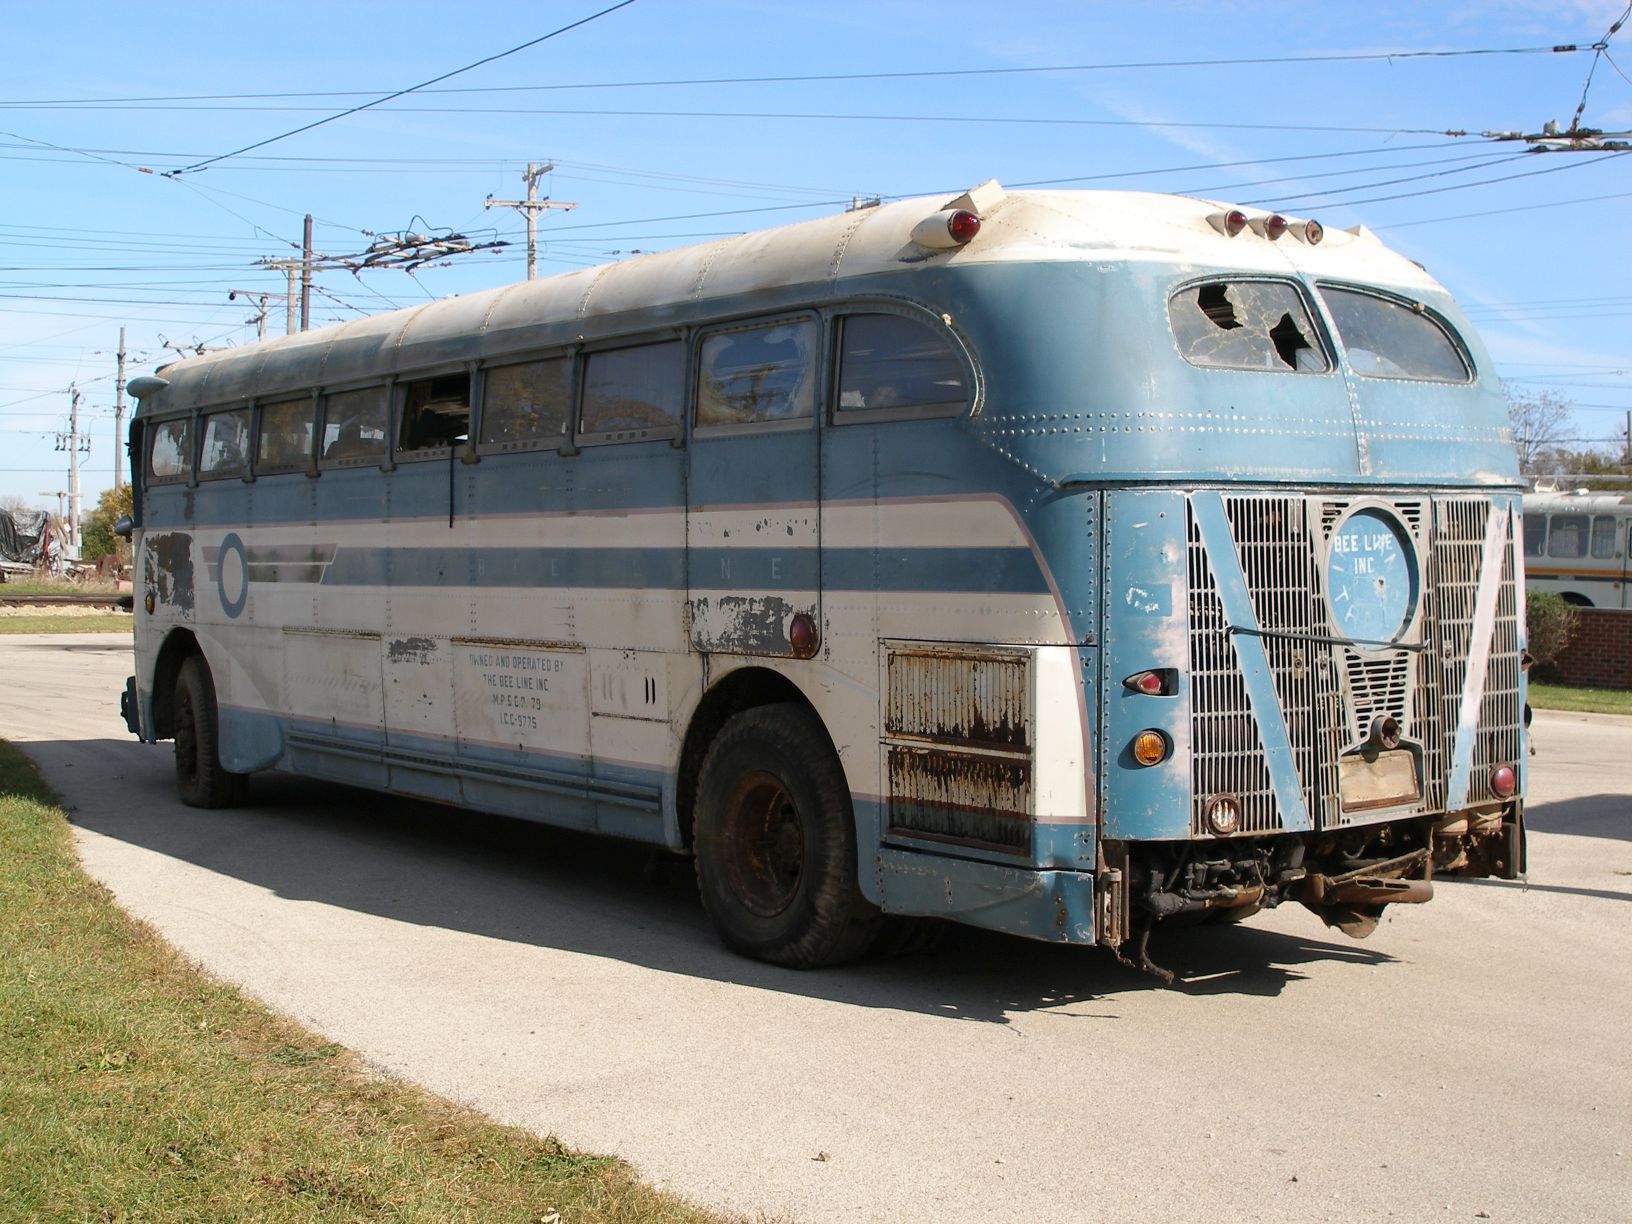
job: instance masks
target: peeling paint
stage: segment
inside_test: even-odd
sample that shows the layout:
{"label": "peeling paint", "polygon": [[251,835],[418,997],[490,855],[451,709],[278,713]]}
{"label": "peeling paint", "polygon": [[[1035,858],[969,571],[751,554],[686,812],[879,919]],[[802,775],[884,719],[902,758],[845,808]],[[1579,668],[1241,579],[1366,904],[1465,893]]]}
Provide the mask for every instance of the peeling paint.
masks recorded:
{"label": "peeling paint", "polygon": [[389,642],[387,648],[389,662],[393,664],[414,663],[429,665],[437,649],[437,642],[431,638],[414,637]]}
{"label": "peeling paint", "polygon": [[791,650],[787,634],[788,626],[796,612],[812,610],[798,607],[778,596],[731,596],[714,598],[699,597],[693,600],[694,638],[707,649],[744,654],[788,654]]}
{"label": "peeling paint", "polygon": [[147,557],[143,569],[145,594],[153,597],[158,605],[170,606],[184,613],[191,613],[194,608],[194,570],[192,558],[192,535],[185,532],[146,534],[144,541]]}

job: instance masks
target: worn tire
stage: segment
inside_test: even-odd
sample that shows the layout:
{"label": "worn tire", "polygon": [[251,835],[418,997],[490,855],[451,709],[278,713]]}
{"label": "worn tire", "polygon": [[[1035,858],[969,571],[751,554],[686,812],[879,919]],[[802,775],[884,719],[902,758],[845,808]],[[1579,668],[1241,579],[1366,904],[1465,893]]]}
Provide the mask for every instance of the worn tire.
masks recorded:
{"label": "worn tire", "polygon": [[247,797],[247,775],[228,772],[219,760],[219,725],[217,701],[209,669],[203,658],[195,655],[182,663],[177,676],[174,698],[174,734],[177,789],[182,802],[193,807],[212,809],[236,806]]}
{"label": "worn tire", "polygon": [[862,956],[875,940],[881,915],[859,892],[854,814],[842,768],[818,719],[806,706],[788,703],[758,707],[734,716],[722,729],[704,760],[697,787],[695,857],[698,884],[704,905],[725,945],[742,954],[780,965],[803,968],[839,963]]}

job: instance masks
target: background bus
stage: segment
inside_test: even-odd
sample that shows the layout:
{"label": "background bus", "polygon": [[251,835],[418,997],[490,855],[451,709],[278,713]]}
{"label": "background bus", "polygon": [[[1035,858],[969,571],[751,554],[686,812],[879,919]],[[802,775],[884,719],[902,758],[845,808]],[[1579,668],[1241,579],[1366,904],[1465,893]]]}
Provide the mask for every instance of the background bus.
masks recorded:
{"label": "background bus", "polygon": [[1628,531],[1632,521],[1632,496],[1582,491],[1572,493],[1540,492],[1524,496],[1526,587],[1532,591],[1557,594],[1576,606],[1618,609],[1632,608],[1628,590]]}
{"label": "background bus", "polygon": [[146,740],[174,737],[182,797],[209,807],[242,799],[246,774],[273,768],[656,843],[695,855],[703,902],[728,945],[786,965],[834,963],[865,951],[886,915],[951,918],[1037,938],[1108,945],[1139,965],[1155,924],[1180,917],[1239,917],[1293,899],[1356,936],[1370,932],[1385,904],[1427,900],[1435,873],[1514,874],[1523,868],[1523,626],[1516,599],[1520,486],[1501,394],[1445,290],[1369,235],[1195,200],[1128,193],[1005,192],[992,182],[953,200],[909,200],[472,295],[178,363],[134,385],[139,617],[126,720]]}

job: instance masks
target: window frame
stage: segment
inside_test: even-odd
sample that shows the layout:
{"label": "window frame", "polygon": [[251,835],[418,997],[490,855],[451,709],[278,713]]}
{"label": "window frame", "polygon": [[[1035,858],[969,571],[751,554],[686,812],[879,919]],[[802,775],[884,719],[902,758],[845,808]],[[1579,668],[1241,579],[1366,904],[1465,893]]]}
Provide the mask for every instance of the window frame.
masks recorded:
{"label": "window frame", "polygon": [[[475,361],[463,361],[395,375],[390,384],[390,397],[388,447],[392,468],[407,463],[446,461],[455,454],[467,462],[476,461],[472,442],[478,431],[477,408],[482,394],[479,363]],[[408,388],[415,384],[457,377],[466,378],[466,429],[465,442],[461,444],[450,443],[438,446],[406,450],[401,447],[402,433],[406,420]]]}
{"label": "window frame", "polygon": [[[984,382],[974,352],[950,313],[938,312],[929,307],[906,301],[858,299],[822,310],[826,323],[823,339],[827,351],[824,363],[823,418],[831,426],[860,425],[897,421],[932,420],[979,416],[983,402]],[[843,351],[843,330],[846,319],[862,315],[891,315],[912,320],[943,332],[956,359],[962,364],[966,380],[966,398],[960,403],[875,408],[841,409],[838,402]]]}
{"label": "window frame", "polygon": [[[689,373],[685,418],[692,435],[699,438],[744,434],[799,432],[815,428],[822,417],[831,382],[828,358],[829,332],[819,311],[805,309],[735,319],[702,325],[694,330],[688,355]],[[701,401],[702,349],[707,340],[715,336],[807,322],[813,329],[815,342],[810,372],[813,381],[811,411],[807,417],[727,422],[702,423],[697,419]]]}
{"label": "window frame", "polygon": [[[620,336],[577,349],[574,372],[574,398],[571,423],[573,447],[614,445],[644,442],[664,441],[672,445],[683,445],[693,401],[693,344],[687,329],[667,329],[661,332]],[[666,344],[677,344],[681,355],[680,390],[677,414],[672,427],[632,430],[590,431],[584,428],[583,414],[590,362],[598,355]]]}
{"label": "window frame", "polygon": [[[1336,280],[1317,279],[1314,284],[1324,320],[1330,328],[1345,369],[1355,377],[1395,382],[1414,382],[1440,387],[1472,387],[1480,382],[1480,371],[1465,340],[1458,329],[1440,312],[1421,300],[1374,286]],[[1446,338],[1465,371],[1466,377],[1461,380],[1448,380],[1416,374],[1389,374],[1367,373],[1354,369],[1348,358],[1348,348],[1334,317],[1330,313],[1321,291],[1328,288],[1378,299],[1426,319]]]}
{"label": "window frame", "polygon": [[[257,479],[265,476],[301,473],[311,477],[318,475],[314,456],[320,434],[319,427],[321,423],[319,398],[309,391],[299,395],[282,394],[258,399],[255,404],[252,433],[253,439],[251,465],[252,476]],[[265,428],[266,408],[299,403],[308,404],[312,426],[312,437],[308,451],[301,461],[263,464],[260,457]]]}
{"label": "window frame", "polygon": [[[1571,510],[1550,513],[1546,556],[1547,560],[1584,560],[1590,556],[1590,548],[1592,515],[1590,510],[1583,511]],[[1580,547],[1578,551],[1567,553],[1553,552],[1556,522],[1561,519],[1580,519],[1583,525],[1580,530]]]}
{"label": "window frame", "polygon": [[[188,412],[160,418],[145,419],[144,430],[143,465],[144,483],[151,486],[195,485],[198,429],[198,413]],[[183,468],[181,472],[170,475],[155,475],[152,468],[152,452],[164,427],[176,423],[184,423],[188,428]]]}
{"label": "window frame", "polygon": [[[390,471],[394,466],[392,448],[392,432],[394,428],[394,414],[392,406],[395,398],[394,379],[388,376],[384,381],[374,380],[342,384],[320,388],[315,396],[318,403],[317,425],[314,436],[315,467],[318,472],[333,470],[378,468]],[[324,456],[324,440],[327,430],[331,400],[335,396],[379,389],[384,396],[386,441],[378,454],[328,458]]]}
{"label": "window frame", "polygon": [[[198,483],[234,480],[246,482],[254,480],[252,461],[255,447],[257,414],[254,401],[232,407],[215,406],[199,410],[195,417],[194,470]],[[245,413],[248,446],[238,470],[222,472],[206,472],[203,468],[204,449],[208,420],[213,417]]]}
{"label": "window frame", "polygon": [[[1331,325],[1310,287],[1301,280],[1285,274],[1253,273],[1234,273],[1214,271],[1205,275],[1189,277],[1171,286],[1164,300],[1163,316],[1175,353],[1185,365],[1192,369],[1241,375],[1297,375],[1307,377],[1330,377],[1339,373],[1338,345]],[[1299,369],[1291,365],[1261,368],[1248,366],[1200,363],[1192,360],[1185,352],[1174,324],[1172,306],[1178,296],[1210,284],[1273,284],[1290,287],[1302,304],[1312,332],[1311,338],[1326,363],[1324,369]]]}
{"label": "window frame", "polygon": [[[570,455],[576,453],[578,403],[581,375],[578,346],[564,348],[487,357],[480,362],[481,384],[480,399],[472,405],[471,439],[477,456],[517,453],[548,452]],[[561,359],[567,363],[566,430],[559,435],[548,438],[490,442],[480,440],[485,429],[487,377],[491,371],[521,365],[540,364]]]}

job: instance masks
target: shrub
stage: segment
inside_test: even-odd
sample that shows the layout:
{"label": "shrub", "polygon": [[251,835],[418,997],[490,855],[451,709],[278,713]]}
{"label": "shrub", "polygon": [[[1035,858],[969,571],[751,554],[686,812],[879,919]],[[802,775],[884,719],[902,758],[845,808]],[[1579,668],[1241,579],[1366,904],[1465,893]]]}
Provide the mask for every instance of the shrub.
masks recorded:
{"label": "shrub", "polygon": [[1554,663],[1567,647],[1576,630],[1579,620],[1578,609],[1558,594],[1533,592],[1526,595],[1526,616],[1528,628],[1528,649],[1538,667],[1547,667]]}

